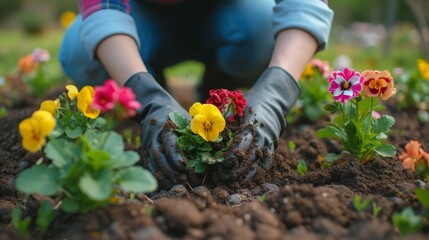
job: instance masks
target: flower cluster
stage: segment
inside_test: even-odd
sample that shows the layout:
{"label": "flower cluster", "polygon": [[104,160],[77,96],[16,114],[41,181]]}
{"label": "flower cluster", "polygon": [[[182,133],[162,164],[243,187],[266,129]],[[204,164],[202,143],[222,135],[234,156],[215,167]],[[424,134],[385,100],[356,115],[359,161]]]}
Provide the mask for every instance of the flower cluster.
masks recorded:
{"label": "flower cluster", "polygon": [[18,68],[19,72],[26,74],[28,74],[37,69],[40,65],[41,64],[50,60],[50,55],[48,51],[40,48],[35,48],[32,53],[25,56],[19,59],[18,64]]}
{"label": "flower cluster", "polygon": [[405,147],[404,151],[400,156],[399,154],[399,158],[402,162],[402,166],[406,169],[410,169],[413,172],[419,174],[425,172],[426,170],[429,177],[429,153],[423,150],[420,143],[418,141],[412,140],[405,145]]}
{"label": "flower cluster", "polygon": [[325,90],[328,86],[326,79],[328,79],[333,70],[330,66],[329,62],[315,58],[308,63],[299,80],[298,84],[301,90],[301,93],[296,103],[287,117],[287,121],[290,123],[294,122],[301,118],[310,120],[311,121],[315,121],[325,114],[323,106],[331,100],[331,96]]}
{"label": "flower cluster", "polygon": [[[374,110],[381,110],[382,106],[378,104],[378,96],[382,100],[386,100],[396,93],[396,89],[392,78],[389,71],[367,70],[361,74],[353,69],[345,68],[341,71],[334,71],[328,81],[330,85],[329,90],[336,102],[326,105],[325,109],[332,114],[336,114],[333,120],[327,127],[320,129],[317,133],[318,137],[334,138],[340,140],[343,146],[344,150],[342,154],[349,153],[363,162],[368,160],[376,153],[382,156],[391,157],[396,154],[396,150],[394,146],[384,143],[387,138],[387,133],[394,124],[394,118],[388,115],[380,115]],[[333,154],[328,158],[334,160],[342,156]]]}
{"label": "flower cluster", "polygon": [[176,128],[175,130],[179,135],[177,142],[179,149],[184,153],[188,160],[187,166],[193,169],[198,173],[202,173],[206,171],[208,166],[225,160],[222,155],[232,140],[233,134],[229,128],[227,134],[222,134],[227,126],[227,122],[234,122],[236,116],[243,116],[244,110],[247,103],[240,90],[232,91],[224,89],[218,89],[209,91],[210,96],[204,104],[198,102],[194,103],[189,109],[189,113],[192,118],[190,121],[185,117],[177,113],[170,113],[169,116]]}
{"label": "flower cluster", "polygon": [[103,112],[112,112],[114,119],[121,120],[130,117],[135,116],[136,112],[141,106],[141,104],[135,100],[136,97],[134,93],[130,88],[126,87],[119,87],[114,80],[110,79],[105,82],[103,86],[95,86],[95,92],[93,102],[91,106],[92,108],[101,110]]}
{"label": "flower cluster", "polygon": [[210,90],[209,93],[210,97],[206,101],[207,104],[211,104],[217,107],[228,121],[233,121],[236,114],[243,117],[244,109],[247,103],[245,98],[240,90],[232,91],[225,89],[217,89],[215,90]]}

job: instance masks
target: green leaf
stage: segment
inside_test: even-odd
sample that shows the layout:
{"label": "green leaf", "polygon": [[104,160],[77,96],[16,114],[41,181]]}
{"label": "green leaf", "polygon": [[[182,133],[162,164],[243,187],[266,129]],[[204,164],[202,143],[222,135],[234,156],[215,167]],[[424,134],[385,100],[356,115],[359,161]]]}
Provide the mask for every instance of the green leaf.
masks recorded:
{"label": "green leaf", "polygon": [[170,114],[169,112],[169,117],[176,126],[177,126],[178,130],[183,130],[189,127],[190,121],[188,119],[176,112],[171,112]]}
{"label": "green leaf", "polygon": [[373,130],[376,133],[387,133],[394,124],[395,123],[395,119],[391,116],[387,115],[382,115],[382,116],[374,121]]}
{"label": "green leaf", "polygon": [[42,233],[45,232],[51,223],[55,215],[55,212],[51,204],[51,203],[46,200],[44,200],[38,209],[38,213],[36,221],[37,224]]}
{"label": "green leaf", "polygon": [[73,129],[69,127],[68,126],[65,130],[65,133],[69,138],[74,139],[78,137],[82,134],[83,130],[81,129],[83,128],[77,127]]}
{"label": "green leaf", "polygon": [[111,195],[112,191],[113,178],[113,174],[111,169],[101,169],[100,171],[94,174],[90,174],[89,172],[84,172],[80,178],[79,183],[79,188],[86,196],[92,200],[98,201],[102,201],[107,199]]}
{"label": "green leaf", "polygon": [[31,222],[31,218],[32,217],[28,216],[24,219],[20,219],[22,218],[22,211],[20,208],[16,207],[12,209],[12,224],[17,231],[21,234],[23,235],[27,235],[28,233],[28,228]]}
{"label": "green leaf", "polygon": [[66,198],[62,201],[61,205],[61,209],[65,211],[66,212],[70,213],[77,212],[79,210],[79,206],[77,202],[70,198]]}
{"label": "green leaf", "polygon": [[320,129],[316,132],[316,136],[320,138],[328,138],[341,139],[345,138],[345,133],[336,128],[332,126],[327,126],[327,127]]}
{"label": "green leaf", "polygon": [[[102,147],[97,149],[103,150],[113,155],[118,153],[122,153],[124,150],[125,145],[124,144],[122,136],[116,132],[112,131],[108,131],[110,132],[103,132],[99,134],[101,139],[105,140],[104,145],[103,145],[99,147]],[[103,144],[102,140],[100,144]]]}
{"label": "green leaf", "polygon": [[429,210],[429,191],[423,188],[417,188],[416,191],[416,196],[417,198],[424,207]]}
{"label": "green leaf", "polygon": [[303,160],[299,160],[297,167],[297,169],[298,173],[302,176],[306,173],[308,169],[307,170],[307,165],[305,161]]}
{"label": "green leaf", "polygon": [[146,193],[151,192],[157,189],[158,185],[156,180],[152,174],[147,170],[137,166],[135,167],[131,167],[123,169],[118,172],[119,178],[119,183],[121,187],[124,190],[128,192],[141,193]]}
{"label": "green leaf", "polygon": [[46,157],[52,160],[53,165],[59,168],[63,167],[68,161],[66,151],[68,145],[72,145],[73,144],[64,139],[56,139],[56,140],[48,142],[44,150]]}
{"label": "green leaf", "polygon": [[109,166],[112,168],[119,168],[132,166],[140,160],[140,156],[137,152],[129,150],[130,151],[126,151],[119,155],[117,155],[111,156],[109,163]]}
{"label": "green leaf", "polygon": [[326,157],[326,161],[329,163],[331,163],[341,158],[344,155],[340,154],[328,153]]}
{"label": "green leaf", "polygon": [[61,185],[60,175],[57,169],[53,168],[43,165],[38,165],[30,168],[26,169],[20,173],[16,179],[15,183],[18,190],[24,193],[31,194],[36,193],[44,195],[53,195],[60,189]]}
{"label": "green leaf", "polygon": [[294,151],[296,148],[296,143],[291,140],[288,141],[288,146],[290,150]]}
{"label": "green leaf", "polygon": [[355,208],[358,212],[362,212],[367,208],[371,201],[371,198],[366,198],[365,200],[361,200],[361,197],[359,195],[355,195],[353,200],[353,204]]}
{"label": "green leaf", "polygon": [[194,148],[194,144],[192,143],[192,139],[187,135],[183,136],[181,136],[177,138],[177,143],[179,148],[183,151],[192,151]]}
{"label": "green leaf", "polygon": [[396,149],[393,145],[387,144],[383,144],[375,149],[375,153],[376,152],[380,155],[386,157],[392,157],[396,155]]}
{"label": "green leaf", "polygon": [[111,157],[111,156],[108,152],[101,150],[90,150],[85,153],[87,160],[86,162],[95,169],[97,170],[103,166],[106,166],[108,162],[108,161]]}
{"label": "green leaf", "polygon": [[225,159],[222,157],[215,157],[210,154],[211,153],[206,152],[202,152],[201,154],[200,152],[201,162],[204,163],[208,164],[210,165],[218,163],[223,161]]}
{"label": "green leaf", "polygon": [[207,166],[206,164],[202,162],[201,158],[198,158],[194,159],[189,159],[187,165],[188,167],[193,169],[198,173],[204,173],[206,170]]}
{"label": "green leaf", "polygon": [[406,207],[408,208],[403,209],[401,213],[394,213],[392,216],[392,221],[394,224],[403,235],[416,232],[420,230],[424,225],[422,218],[414,213],[413,209],[410,207]]}

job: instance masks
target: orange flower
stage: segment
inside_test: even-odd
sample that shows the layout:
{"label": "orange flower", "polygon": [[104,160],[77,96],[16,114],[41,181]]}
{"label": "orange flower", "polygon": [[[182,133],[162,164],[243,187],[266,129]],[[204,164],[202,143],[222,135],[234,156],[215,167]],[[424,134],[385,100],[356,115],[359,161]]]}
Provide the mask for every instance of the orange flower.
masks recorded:
{"label": "orange flower", "polygon": [[30,54],[26,56],[19,59],[18,64],[18,68],[20,72],[28,74],[29,73],[35,68],[37,64],[35,60],[34,59],[33,54]]}
{"label": "orange flower", "polygon": [[424,80],[429,80],[429,62],[428,62],[423,59],[418,59],[417,61],[417,65],[420,73]]}
{"label": "orange flower", "polygon": [[421,149],[421,144],[417,141],[412,140],[405,145],[405,150],[399,157],[399,158],[402,162],[402,164],[405,169],[411,169],[412,173],[413,172],[417,171],[415,167],[417,162],[420,161],[423,156],[426,160],[428,164],[429,162],[429,154],[423,151],[422,147]]}
{"label": "orange flower", "polygon": [[366,97],[376,97],[380,96],[381,100],[386,100],[396,93],[396,88],[394,88],[394,82],[392,76],[388,70],[381,71],[375,70],[367,70],[362,73],[364,77],[363,88],[365,98]]}

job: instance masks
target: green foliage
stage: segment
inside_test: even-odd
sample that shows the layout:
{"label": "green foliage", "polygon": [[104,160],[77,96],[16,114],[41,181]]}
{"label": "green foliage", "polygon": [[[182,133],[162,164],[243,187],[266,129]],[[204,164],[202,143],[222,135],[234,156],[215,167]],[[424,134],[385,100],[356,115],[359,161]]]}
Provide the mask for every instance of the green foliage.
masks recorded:
{"label": "green foliage", "polygon": [[46,200],[44,200],[38,209],[38,213],[36,221],[37,226],[38,226],[42,233],[45,232],[51,223],[55,215],[55,212],[51,204],[51,203]]}
{"label": "green foliage", "polygon": [[303,118],[314,122],[322,116],[326,114],[323,106],[329,102],[332,98],[329,93],[330,92],[325,91],[329,85],[328,81],[322,74],[316,66],[311,66],[310,63],[304,73],[304,74],[298,82],[301,91],[297,101],[287,118],[287,122],[294,122],[299,118]]}
{"label": "green foliage", "polygon": [[258,197],[258,201],[262,203],[265,201],[266,197],[266,195],[259,195]]}
{"label": "green foliage", "polygon": [[190,121],[181,115],[175,112],[169,113],[169,117],[176,126],[175,132],[176,130],[179,134],[177,142],[179,149],[182,150],[187,157],[188,158],[187,167],[194,169],[198,173],[202,173],[206,172],[209,165],[215,164],[223,161],[225,159],[221,156],[231,141],[232,141],[232,133],[229,134],[227,146],[220,148],[215,145],[223,140],[221,136],[218,137],[215,142],[211,143],[206,141],[200,136],[191,132],[190,127]]}
{"label": "green foliage", "polygon": [[400,232],[400,233],[404,235],[416,232],[422,229],[424,225],[423,218],[420,216],[415,214],[413,209],[411,207],[407,207],[400,212],[402,213],[394,213],[392,216],[392,221],[393,223],[397,228]]}
{"label": "green foliage", "polygon": [[63,200],[62,209],[67,212],[88,212],[100,206],[108,205],[111,196],[117,187],[127,192],[144,193],[154,191],[157,187],[157,182],[150,172],[139,166],[133,166],[139,159],[138,153],[124,150],[124,144],[121,136],[115,132],[100,132],[96,130],[88,130],[82,135],[73,141],[62,139],[53,139],[47,143],[44,152],[50,163],[33,166],[20,173],[16,180],[16,186],[19,191],[29,194],[39,194],[59,197]]}
{"label": "green foliage", "polygon": [[325,109],[332,114],[336,114],[334,120],[327,126],[317,131],[316,135],[320,138],[331,138],[339,140],[343,146],[343,150],[349,153],[358,159],[363,163],[370,159],[376,154],[386,157],[392,157],[396,155],[396,149],[393,145],[385,143],[387,139],[387,134],[395,122],[394,118],[388,115],[383,115],[379,118],[372,118],[372,111],[382,109],[382,105],[378,105],[378,98],[367,98],[357,97],[342,104],[338,102],[334,102],[326,105]]}
{"label": "green foliage", "polygon": [[288,142],[288,146],[290,150],[294,151],[296,148],[296,143],[290,140]]}
{"label": "green foliage", "polygon": [[22,218],[22,211],[20,208],[16,207],[12,210],[12,224],[15,229],[21,234],[25,236],[28,235],[28,229],[29,225],[31,222],[31,217],[28,216],[23,219]]}
{"label": "green foliage", "polygon": [[305,174],[307,171],[308,170],[307,165],[305,161],[306,160],[299,160],[297,167],[297,169],[298,173],[302,176],[305,175]]}
{"label": "green foliage", "polygon": [[427,113],[429,100],[429,80],[424,80],[418,70],[414,70],[412,71],[403,73],[399,77],[395,78],[396,87],[397,89],[398,107],[401,109],[405,109],[409,108],[414,109],[420,109],[420,111]]}
{"label": "green foliage", "polygon": [[371,198],[367,198],[364,200],[362,199],[361,201],[361,197],[359,195],[355,195],[353,200],[353,204],[355,208],[358,212],[364,212],[367,207],[368,207],[372,200]]}
{"label": "green foliage", "polygon": [[5,107],[1,106],[0,109],[0,118],[4,117],[4,115],[5,117],[7,113],[7,109]]}
{"label": "green foliage", "polygon": [[42,15],[33,10],[27,10],[25,11],[24,11],[19,14],[19,18],[21,26],[25,33],[30,34],[38,34],[42,33],[47,26],[50,20],[46,18],[46,15]]}
{"label": "green foliage", "polygon": [[60,101],[60,107],[58,107],[55,116],[57,120],[56,126],[53,133],[50,135],[55,138],[62,138],[66,139],[73,140],[81,136],[83,132],[89,129],[96,129],[100,130],[106,124],[106,120],[102,117],[98,117],[94,119],[91,119],[85,116],[77,107],[77,99],[71,100],[68,98],[67,93],[63,93],[58,97]]}

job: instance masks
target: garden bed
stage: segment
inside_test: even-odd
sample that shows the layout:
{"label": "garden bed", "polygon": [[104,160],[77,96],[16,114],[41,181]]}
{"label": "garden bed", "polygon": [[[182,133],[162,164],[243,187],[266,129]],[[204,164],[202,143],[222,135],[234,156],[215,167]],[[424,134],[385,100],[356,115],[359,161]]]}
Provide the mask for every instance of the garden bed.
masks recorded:
{"label": "garden bed", "polygon": [[[418,211],[421,206],[415,196],[416,186],[429,189],[428,184],[425,180],[415,178],[410,170],[404,170],[398,157],[388,158],[379,157],[372,159],[363,165],[353,158],[344,158],[335,162],[330,168],[322,169],[321,162],[327,153],[339,153],[339,146],[333,141],[316,137],[315,132],[325,125],[326,118],[314,122],[299,120],[288,126],[275,153],[273,165],[269,171],[260,169],[251,181],[239,181],[221,185],[206,184],[176,185],[169,191],[162,191],[147,196],[138,194],[132,199],[120,194],[117,203],[88,214],[66,214],[58,211],[51,226],[43,235],[39,235],[36,226],[30,226],[30,239],[395,239],[402,238],[392,223],[391,216],[409,205]],[[40,102],[33,99],[23,99],[12,107],[0,121],[0,239],[18,239],[22,237],[12,229],[10,215],[14,206],[22,207],[27,215],[35,214],[38,200],[30,198],[25,204],[22,195],[15,189],[14,180],[19,172],[37,162],[42,155],[30,153],[23,149],[18,131],[18,124],[38,108]],[[418,122],[415,111],[398,111],[393,106],[387,110],[396,120],[389,137],[390,143],[397,147],[399,154],[409,140],[417,140],[422,143],[424,149],[429,149],[429,123]],[[364,199],[370,197],[374,203],[382,209],[375,217],[372,205],[360,212],[355,209],[353,202],[356,195]],[[305,160],[309,171],[302,176],[295,170],[299,160]],[[428,227],[416,234],[406,236],[410,239],[427,239],[429,235]],[[137,123],[128,121],[120,127],[131,129],[137,134],[140,130]],[[54,92],[45,99],[54,99],[59,93]],[[129,144],[126,148],[138,150],[133,144]],[[183,100],[184,105],[191,104]]]}

